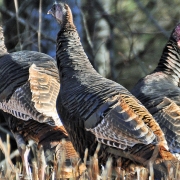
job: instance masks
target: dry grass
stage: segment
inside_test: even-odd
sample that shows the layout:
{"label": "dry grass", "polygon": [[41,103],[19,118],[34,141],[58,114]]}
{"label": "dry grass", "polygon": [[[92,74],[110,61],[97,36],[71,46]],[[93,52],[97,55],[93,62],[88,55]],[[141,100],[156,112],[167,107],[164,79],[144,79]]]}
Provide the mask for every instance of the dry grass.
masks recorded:
{"label": "dry grass", "polygon": [[[153,180],[153,178],[148,174],[148,170],[139,166],[139,167],[134,164],[129,165],[129,170],[135,170],[135,174],[131,173],[120,168],[121,164],[121,159],[117,160],[118,167],[114,170],[111,165],[112,160],[111,158],[107,161],[106,166],[102,168],[102,170],[99,169],[97,154],[100,146],[98,146],[94,155],[88,163],[87,160],[88,151],[86,149],[86,154],[84,158],[84,162],[86,162],[88,168],[79,176],[76,176],[81,173],[79,173],[78,160],[72,160],[72,166],[68,171],[65,163],[66,159],[64,154],[62,152],[61,162],[54,161],[54,167],[50,167],[45,163],[45,159],[43,149],[40,149],[36,155],[37,158],[32,159],[32,164],[28,165],[29,172],[29,176],[25,176],[23,172],[22,163],[17,161],[14,165],[11,160],[9,136],[7,134],[7,139],[4,143],[0,138],[0,149],[5,157],[5,162],[0,168],[0,180],[19,180],[23,179],[34,180],[50,180],[67,179],[78,180],[76,179],[85,180],[123,180]],[[176,168],[169,167],[170,174],[170,178],[164,177],[159,180],[180,180],[179,163],[177,163]],[[45,165],[45,171],[42,173],[44,177],[38,177],[38,172],[41,171]],[[71,172],[72,176],[71,178],[67,178],[65,171]]]}

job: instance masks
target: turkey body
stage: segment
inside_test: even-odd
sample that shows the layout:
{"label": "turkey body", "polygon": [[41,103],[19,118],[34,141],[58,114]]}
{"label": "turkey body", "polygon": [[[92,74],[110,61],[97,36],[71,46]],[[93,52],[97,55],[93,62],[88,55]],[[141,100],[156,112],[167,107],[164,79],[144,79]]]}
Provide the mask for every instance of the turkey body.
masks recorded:
{"label": "turkey body", "polygon": [[45,54],[32,51],[21,51],[8,54],[4,55],[0,60],[1,71],[0,76],[0,108],[4,111],[13,115],[18,118],[25,120],[32,119],[36,120],[39,122],[44,122],[53,125],[62,125],[55,108],[53,106],[56,100],[60,85],[59,82],[59,75],[57,69],[55,60],[49,56]]}
{"label": "turkey body", "polygon": [[[28,175],[27,160],[28,149],[27,146],[29,140],[33,140],[38,144],[38,148],[42,146],[45,152],[45,157],[48,164],[54,164],[54,155],[59,162],[62,158],[63,153],[68,163],[66,164],[68,171],[64,170],[64,176],[71,177],[75,176],[68,170],[71,166],[71,158],[80,159],[68,137],[66,130],[65,130],[57,113],[56,106],[56,101],[59,90],[60,89],[59,74],[56,62],[53,58],[43,53],[32,51],[20,51],[12,53],[8,53],[4,43],[4,39],[2,27],[0,27],[0,43],[1,47],[0,54],[0,108],[16,140],[22,159],[25,172]],[[42,171],[40,179],[44,178],[43,169]],[[80,171],[81,172],[85,169],[84,165]]]}
{"label": "turkey body", "polygon": [[61,29],[57,36],[57,47],[56,56],[60,74],[61,86],[57,101],[57,110],[75,148],[83,159],[85,149],[88,148],[89,155],[92,156],[94,154],[98,141],[102,144],[99,153],[99,162],[103,164],[105,163],[109,155],[116,157],[125,157],[145,165],[151,157],[156,145],[158,145],[158,158],[167,159],[171,159],[172,155],[168,151],[168,149],[164,135],[161,129],[157,123],[142,104],[128,91],[122,86],[117,83],[103,77],[94,70],[87,57],[80,42],[79,36],[73,23],[72,13],[68,5],[61,3],[55,3],[49,12],[52,14],[61,25]]}
{"label": "turkey body", "polygon": [[136,96],[150,112],[156,120],[162,129],[165,135],[169,148],[172,153],[180,153],[180,133],[179,135],[180,129],[180,90],[179,86],[180,68],[179,63],[180,65],[180,49],[179,45],[180,31],[180,23],[174,29],[164,49],[158,65],[154,71],[150,74],[140,80],[135,86],[132,91],[132,94]]}

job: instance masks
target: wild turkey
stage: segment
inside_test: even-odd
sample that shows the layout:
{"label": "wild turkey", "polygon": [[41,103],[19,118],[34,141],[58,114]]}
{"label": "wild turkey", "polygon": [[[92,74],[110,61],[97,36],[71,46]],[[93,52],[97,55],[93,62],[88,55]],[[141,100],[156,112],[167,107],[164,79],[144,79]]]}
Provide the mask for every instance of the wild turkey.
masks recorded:
{"label": "wild turkey", "polygon": [[[158,160],[156,159],[167,160],[174,159],[173,155],[169,153],[167,143],[164,137],[164,134],[158,124],[146,109],[131,93],[122,86],[114,82],[103,77],[94,70],[85,53],[82,46],[75,26],[73,23],[73,19],[71,11],[68,5],[63,3],[55,3],[48,12],[48,14],[52,14],[61,26],[61,29],[57,36],[57,48],[56,52],[57,64],[59,69],[61,85],[57,101],[57,110],[75,148],[83,159],[85,149],[88,148],[89,155],[92,156],[96,148],[98,142],[102,143],[99,153],[99,160],[100,164],[104,164],[109,156],[110,155],[116,159],[118,157],[124,157],[132,160],[144,165],[148,165],[148,161]],[[153,156],[153,152],[157,152],[157,157]]]}
{"label": "wild turkey", "polygon": [[179,82],[180,74],[180,23],[173,30],[169,39],[163,51],[158,65],[153,72],[140,80],[135,86],[132,91],[132,92],[145,106],[157,121],[165,135],[168,144],[169,150],[173,153],[177,153],[177,156],[180,152],[180,133],[179,135],[180,127],[180,87],[179,89],[180,81]]}
{"label": "wild turkey", "polygon": [[[39,146],[43,146],[46,155],[47,163],[53,162],[54,154],[58,160],[61,153],[64,151],[66,159],[68,164],[71,158],[78,158],[78,156],[72,145],[57,113],[56,107],[55,105],[60,86],[59,81],[59,75],[55,60],[49,56],[45,54],[33,51],[20,51],[12,53],[8,53],[4,43],[3,29],[0,27],[0,103],[0,108],[16,140],[23,162],[24,168],[28,174],[27,166],[28,161],[26,156],[29,150],[27,146],[29,140],[34,140]],[[64,177],[70,175],[69,171],[70,165],[67,164],[67,173],[65,168],[64,171]],[[39,179],[43,179],[43,172],[41,172]],[[47,152],[51,152],[48,155]],[[83,165],[81,169],[84,169]],[[66,142],[63,141],[65,138]]]}

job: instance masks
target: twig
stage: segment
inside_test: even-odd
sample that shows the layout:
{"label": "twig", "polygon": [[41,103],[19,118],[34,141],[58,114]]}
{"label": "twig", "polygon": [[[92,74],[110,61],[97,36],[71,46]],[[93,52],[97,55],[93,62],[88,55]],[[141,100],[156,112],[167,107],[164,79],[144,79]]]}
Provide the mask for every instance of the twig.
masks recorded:
{"label": "twig", "polygon": [[[113,18],[111,18],[111,16],[106,12],[98,1],[94,0],[93,0],[94,4],[94,5],[102,15],[102,16],[109,24],[111,29],[112,27],[112,30],[114,26],[115,27],[121,28]],[[159,30],[167,37],[169,37],[169,35],[158,23],[148,11],[149,15],[148,17],[150,17],[153,23],[154,23],[158,30]],[[143,71],[144,75],[148,74],[147,73],[146,67],[144,65],[138,56],[133,50],[134,49],[131,49],[133,54],[135,58],[139,64],[141,68]],[[129,28],[131,32],[132,35],[133,33],[130,28],[129,26]],[[124,35],[129,39],[129,38],[125,33]],[[139,0],[135,0],[133,1],[138,1],[139,3]]]}
{"label": "twig", "polygon": [[135,58],[134,58],[139,64],[144,74],[144,76],[148,74],[147,69],[144,65],[142,61],[139,57],[134,51],[132,48],[132,52]]}
{"label": "twig", "polygon": [[[10,154],[10,159],[12,159],[17,156],[19,155],[19,150],[17,149]],[[4,165],[6,160],[4,158],[4,160],[0,162],[0,166]]]}
{"label": "twig", "polygon": [[118,27],[117,26],[117,22],[112,19],[114,18],[110,18],[112,17],[105,11],[103,7],[100,3],[101,2],[99,2],[96,0],[92,0],[94,4],[94,7],[96,7],[96,9],[100,12],[102,16],[108,23],[111,29],[113,29],[114,26]]}
{"label": "twig", "polygon": [[82,18],[85,31],[87,39],[87,41],[93,53],[93,45],[92,41],[90,37],[89,31],[87,27],[87,24],[86,19],[84,13],[80,7],[80,10]]}
{"label": "twig", "polygon": [[39,3],[39,24],[38,37],[38,44],[39,52],[41,52],[41,33],[42,19],[42,0],[40,0]]}
{"label": "twig", "polygon": [[141,1],[137,0],[134,0],[137,5],[146,15],[149,19],[155,26],[159,31],[161,31],[164,36],[168,38],[169,37],[169,33],[159,25],[159,24],[153,16],[147,9],[148,8],[145,8],[143,4],[142,5]]}
{"label": "twig", "polygon": [[[1,7],[0,8],[0,12],[5,14],[8,15],[13,18],[14,17],[16,17],[15,13],[12,12],[12,11],[5,9],[7,8]],[[56,43],[56,40],[48,36],[42,32],[41,31],[41,36],[46,39],[54,43]],[[27,21],[23,18],[22,17],[18,17],[18,22],[25,26],[27,25]],[[34,26],[32,24],[28,24],[33,31],[38,32],[38,29]]]}
{"label": "twig", "polygon": [[21,2],[20,7],[19,5],[18,10],[19,14],[25,10],[27,6],[28,7],[33,1],[34,0],[23,0],[25,1]]}
{"label": "twig", "polygon": [[94,68],[94,56],[95,58],[94,52],[93,45],[90,35],[88,28],[87,23],[85,16],[85,15],[82,9],[78,4],[77,0],[76,0],[76,4],[77,6],[80,10],[81,15],[83,22],[83,24],[86,36],[85,36],[87,40],[87,42],[89,46],[91,54],[90,53],[91,58],[90,56],[89,59],[91,63],[93,66]]}
{"label": "twig", "polygon": [[20,46],[20,50],[22,50],[21,37],[20,36],[19,25],[18,18],[19,20],[18,15],[18,1],[16,0],[14,0],[15,8],[16,13],[16,17],[17,31],[18,37]]}
{"label": "twig", "polygon": [[[10,154],[9,159],[13,159],[15,157],[21,154],[19,154],[19,150],[17,149]],[[0,162],[0,167],[6,163],[6,159],[3,160]],[[32,141],[29,142],[29,147],[32,146],[35,143]],[[0,139],[1,140],[1,139]],[[1,142],[1,141],[0,142]]]}
{"label": "twig", "polygon": [[[1,137],[0,139],[0,148],[4,154],[5,157],[4,164],[8,165],[7,164],[11,165],[10,166],[12,170],[14,167],[10,159],[10,157],[8,153],[8,148],[5,144],[5,143],[2,142]],[[1,166],[1,162],[0,164]]]}
{"label": "twig", "polygon": [[14,138],[14,137],[11,132],[7,130],[1,126],[0,127],[0,131],[6,134],[9,134],[10,136],[10,137]]}

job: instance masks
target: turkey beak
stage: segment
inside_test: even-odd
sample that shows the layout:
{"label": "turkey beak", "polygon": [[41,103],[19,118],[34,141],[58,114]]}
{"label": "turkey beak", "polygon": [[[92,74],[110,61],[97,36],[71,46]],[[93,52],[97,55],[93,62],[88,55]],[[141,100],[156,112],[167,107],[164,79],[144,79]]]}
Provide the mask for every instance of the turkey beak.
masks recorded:
{"label": "turkey beak", "polygon": [[49,14],[53,15],[53,13],[51,9],[46,13]]}

